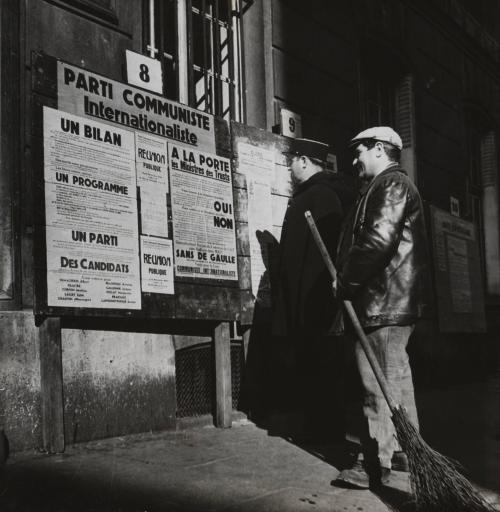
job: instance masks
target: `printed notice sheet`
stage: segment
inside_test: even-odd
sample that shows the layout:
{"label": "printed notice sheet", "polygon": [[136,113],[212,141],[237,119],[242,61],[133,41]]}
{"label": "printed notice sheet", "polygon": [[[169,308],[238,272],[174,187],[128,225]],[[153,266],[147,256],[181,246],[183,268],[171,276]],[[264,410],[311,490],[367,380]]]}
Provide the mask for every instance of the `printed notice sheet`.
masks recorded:
{"label": "printed notice sheet", "polygon": [[470,313],[473,311],[472,302],[471,285],[469,267],[469,258],[466,240],[450,235],[446,235],[447,253],[449,265],[450,285],[453,311],[456,313]]}
{"label": "printed notice sheet", "polygon": [[172,249],[172,240],[143,236],[141,236],[141,261],[142,291],[151,293],[174,294],[173,250]]}
{"label": "printed notice sheet", "polygon": [[252,292],[255,298],[267,306],[270,302],[270,287],[269,274],[266,270],[268,263],[268,244],[273,232],[273,220],[271,189],[271,184],[274,174],[274,152],[240,142],[238,146],[239,171],[246,175],[248,198],[248,215],[249,237],[251,260],[251,274]]}
{"label": "printed notice sheet", "polygon": [[237,265],[230,160],[214,154],[195,150],[169,143],[169,162],[170,170],[175,270],[176,276],[189,277],[200,277],[212,279],[237,280]]}
{"label": "printed notice sheet", "polygon": [[167,141],[162,138],[139,132],[135,132],[137,183],[140,190],[141,218],[141,233],[159,237],[168,237],[168,221],[167,204],[168,182]]}
{"label": "printed notice sheet", "polygon": [[133,133],[49,108],[44,107],[44,163],[47,263],[47,302],[49,306],[126,309],[140,309],[141,305],[136,176]]}
{"label": "printed notice sheet", "polygon": [[486,325],[482,272],[477,232],[475,224],[431,205],[430,211],[436,298],[439,326],[441,332],[486,332]]}

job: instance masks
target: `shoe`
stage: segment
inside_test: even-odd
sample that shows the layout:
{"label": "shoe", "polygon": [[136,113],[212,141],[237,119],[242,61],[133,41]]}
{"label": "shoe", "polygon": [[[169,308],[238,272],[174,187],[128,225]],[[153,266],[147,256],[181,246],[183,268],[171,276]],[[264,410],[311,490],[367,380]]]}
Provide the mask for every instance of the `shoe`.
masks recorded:
{"label": "shoe", "polygon": [[386,486],[390,483],[391,475],[391,469],[385,467],[381,467],[378,463],[372,466],[368,466],[369,488],[376,489],[382,486]]}
{"label": "shoe", "polygon": [[391,469],[383,467],[380,468],[380,473],[378,478],[374,479],[375,480],[372,485],[372,486],[376,487],[377,486],[385,486],[389,484],[391,475]]}
{"label": "shoe", "polygon": [[369,476],[364,467],[362,461],[356,461],[351,468],[342,470],[334,481],[332,481],[332,485],[344,487],[348,487],[358,489],[369,489],[370,485],[370,480]]}
{"label": "shoe", "polygon": [[381,483],[382,485],[386,485],[389,484],[391,475],[391,469],[387,468],[381,468]]}
{"label": "shoe", "polygon": [[407,455],[402,451],[394,452],[391,462],[392,468],[392,469],[396,471],[409,472],[409,464]]}

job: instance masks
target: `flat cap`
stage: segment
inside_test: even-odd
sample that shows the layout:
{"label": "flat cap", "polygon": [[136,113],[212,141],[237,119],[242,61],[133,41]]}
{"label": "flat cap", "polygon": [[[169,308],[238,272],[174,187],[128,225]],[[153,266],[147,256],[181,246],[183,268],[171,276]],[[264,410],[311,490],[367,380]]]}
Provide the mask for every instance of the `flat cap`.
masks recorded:
{"label": "flat cap", "polygon": [[360,143],[364,140],[372,140],[384,142],[388,143],[401,150],[403,146],[402,140],[398,133],[390,127],[386,126],[378,126],[369,128],[361,132],[352,139],[349,144],[349,147]]}
{"label": "flat cap", "polygon": [[295,138],[290,144],[290,149],[282,153],[287,154],[294,154],[300,156],[305,156],[319,160],[323,162],[326,162],[329,149],[329,145],[325,143],[309,139],[301,138]]}

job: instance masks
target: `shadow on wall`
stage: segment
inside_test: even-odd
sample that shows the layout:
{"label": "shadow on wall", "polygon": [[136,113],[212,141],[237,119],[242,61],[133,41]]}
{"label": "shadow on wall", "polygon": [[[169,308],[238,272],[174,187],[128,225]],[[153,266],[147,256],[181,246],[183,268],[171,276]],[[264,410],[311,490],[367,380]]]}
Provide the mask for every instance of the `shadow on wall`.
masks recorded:
{"label": "shadow on wall", "polygon": [[275,381],[279,381],[283,378],[281,374],[281,365],[275,366],[272,331],[271,291],[270,287],[272,282],[273,273],[271,269],[279,248],[279,243],[269,231],[257,231],[256,235],[260,245],[261,253],[265,267],[265,271],[261,277],[255,300],[251,331],[247,351],[245,369],[242,387],[242,408],[254,422],[261,423],[267,415],[272,405],[270,396],[275,388]]}

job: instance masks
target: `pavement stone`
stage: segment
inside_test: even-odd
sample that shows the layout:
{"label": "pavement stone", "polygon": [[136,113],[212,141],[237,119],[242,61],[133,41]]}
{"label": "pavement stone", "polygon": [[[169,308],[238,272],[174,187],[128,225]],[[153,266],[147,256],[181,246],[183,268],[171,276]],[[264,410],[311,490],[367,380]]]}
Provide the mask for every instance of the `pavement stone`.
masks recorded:
{"label": "pavement stone", "polygon": [[[332,487],[330,483],[339,471],[311,450],[305,450],[279,437],[268,436],[267,432],[248,422],[234,425],[232,429],[199,428],[190,430],[137,435],[92,442],[68,447],[64,454],[50,456],[26,452],[14,455],[3,469],[0,487],[0,509],[6,512],[63,511],[112,512],[197,511],[201,512],[262,511],[366,511],[383,512],[391,510],[390,503],[370,491],[357,491]],[[399,477],[395,474],[394,490],[402,489],[403,502],[411,500],[406,476]]]}
{"label": "pavement stone", "polygon": [[[64,454],[50,456],[30,452],[16,453],[0,471],[0,512],[278,512],[326,511],[331,512],[415,512],[407,473],[392,472],[390,485],[373,492],[344,489],[330,486],[342,465],[341,446],[333,444],[295,444],[288,439],[272,435],[250,422],[244,420],[233,423],[233,428],[198,427],[182,430],[134,435],[69,446]],[[420,402],[423,417],[441,418],[426,430],[429,421],[424,421],[424,437],[433,447],[446,454],[455,454],[481,483],[480,489],[488,500],[500,511],[500,489],[499,382],[498,378],[492,382],[455,389],[452,395],[449,390],[437,390]]]}

